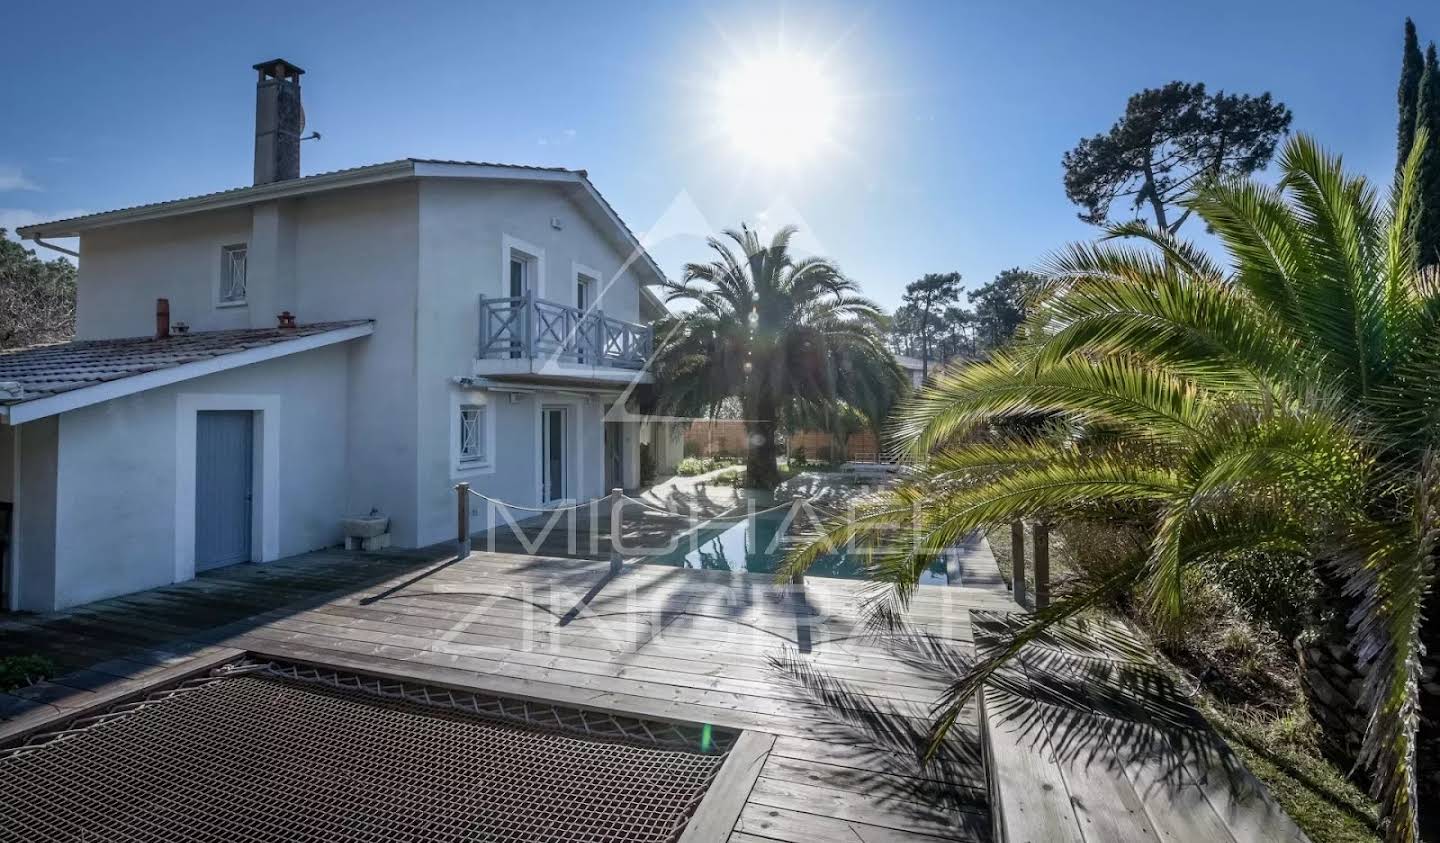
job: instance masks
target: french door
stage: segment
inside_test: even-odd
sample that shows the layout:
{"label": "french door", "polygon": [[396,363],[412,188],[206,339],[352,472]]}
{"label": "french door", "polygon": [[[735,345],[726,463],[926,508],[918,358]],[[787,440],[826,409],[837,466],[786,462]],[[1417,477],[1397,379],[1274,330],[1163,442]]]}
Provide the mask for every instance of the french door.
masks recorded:
{"label": "french door", "polygon": [[541,447],[542,481],[541,502],[548,504],[565,499],[568,479],[568,463],[566,446],[568,421],[568,407],[543,407],[542,412]]}
{"label": "french door", "polygon": [[586,363],[585,351],[590,333],[586,330],[588,311],[593,304],[592,299],[593,280],[583,275],[577,277],[576,290],[576,307],[580,312],[576,326],[574,339],[578,363]]}
{"label": "french door", "polygon": [[[518,308],[522,307],[519,301],[530,287],[530,262],[512,252],[509,264],[508,292],[512,300],[512,307]],[[511,322],[511,344],[510,358],[515,359],[522,358],[525,332],[532,314],[527,310]]]}

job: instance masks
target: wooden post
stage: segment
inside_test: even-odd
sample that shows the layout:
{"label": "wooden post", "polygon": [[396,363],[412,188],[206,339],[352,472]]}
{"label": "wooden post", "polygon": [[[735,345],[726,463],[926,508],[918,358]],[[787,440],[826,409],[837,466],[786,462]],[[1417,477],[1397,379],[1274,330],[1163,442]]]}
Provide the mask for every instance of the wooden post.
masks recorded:
{"label": "wooden post", "polygon": [[485,297],[482,293],[480,296],[479,315],[479,342],[478,357],[482,359],[488,355],[489,339],[489,306]]}
{"label": "wooden post", "polygon": [[524,355],[526,359],[533,359],[535,355],[535,331],[536,309],[534,305],[534,299],[533,290],[527,288],[524,294],[523,314],[524,324]]}
{"label": "wooden post", "polygon": [[460,482],[455,487],[457,495],[457,554],[462,557],[468,556],[471,551],[470,511],[469,507],[470,487],[469,482]]}
{"label": "wooden post", "polygon": [[1015,602],[1022,606],[1026,605],[1026,592],[1024,534],[1024,526],[1022,521],[1016,520],[1011,523],[1012,596]]}
{"label": "wooden post", "polygon": [[[792,497],[791,512],[792,518],[798,518],[799,507],[805,499],[803,495],[799,493],[793,493]],[[805,583],[805,570],[799,570],[792,574],[792,584],[803,586]],[[789,526],[790,530],[794,528],[793,519]]]}
{"label": "wooden post", "polygon": [[1034,564],[1035,587],[1035,609],[1045,609],[1049,604],[1050,599],[1049,576],[1049,524],[1042,522],[1035,522],[1032,527],[1032,537]]}
{"label": "wooden post", "polygon": [[610,494],[610,576],[617,576],[621,572],[622,566],[620,551],[620,543],[622,531],[621,522],[621,512],[623,505],[623,490],[619,488],[613,488]]}

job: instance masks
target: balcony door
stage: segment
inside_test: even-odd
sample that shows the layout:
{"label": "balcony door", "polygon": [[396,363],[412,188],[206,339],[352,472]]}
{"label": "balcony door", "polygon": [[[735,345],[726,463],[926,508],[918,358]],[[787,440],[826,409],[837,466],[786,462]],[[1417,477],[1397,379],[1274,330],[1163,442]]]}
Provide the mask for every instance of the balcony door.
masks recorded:
{"label": "balcony door", "polygon": [[515,316],[509,324],[510,338],[510,357],[515,360],[523,356],[525,335],[530,315],[524,308],[524,297],[531,287],[534,259],[515,250],[511,250],[509,265],[508,294],[511,299],[512,312]]}
{"label": "balcony door", "polygon": [[595,287],[595,280],[583,274],[576,277],[576,307],[581,312],[576,324],[574,341],[576,350],[577,361],[583,364],[587,361],[587,351],[590,341],[591,331],[586,327],[589,323],[588,312],[594,303],[593,298]]}
{"label": "balcony door", "polygon": [[568,408],[547,406],[542,408],[541,453],[542,475],[542,503],[549,504],[565,499],[568,470],[567,450],[565,446],[567,439]]}

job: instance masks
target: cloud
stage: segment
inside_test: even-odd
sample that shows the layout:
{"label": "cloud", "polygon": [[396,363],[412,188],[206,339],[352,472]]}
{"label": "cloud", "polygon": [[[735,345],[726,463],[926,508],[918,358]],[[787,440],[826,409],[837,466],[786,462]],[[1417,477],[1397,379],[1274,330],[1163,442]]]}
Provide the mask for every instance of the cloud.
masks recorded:
{"label": "cloud", "polygon": [[[6,230],[6,238],[24,243],[28,247],[36,247],[31,241],[22,241],[14,231],[18,227],[39,222],[71,218],[92,213],[87,209],[74,209],[40,210],[21,208],[10,208],[0,207],[0,227]],[[78,238],[64,238],[53,242],[60,246],[74,250],[78,248]],[[46,260],[59,256],[54,252],[40,248],[36,252]]]}
{"label": "cloud", "polygon": [[0,192],[17,191],[41,191],[40,186],[31,180],[17,167],[0,166]]}
{"label": "cloud", "polygon": [[572,128],[566,128],[556,133],[547,133],[539,135],[536,142],[539,146],[560,145],[565,145],[574,142],[577,136],[577,131]]}

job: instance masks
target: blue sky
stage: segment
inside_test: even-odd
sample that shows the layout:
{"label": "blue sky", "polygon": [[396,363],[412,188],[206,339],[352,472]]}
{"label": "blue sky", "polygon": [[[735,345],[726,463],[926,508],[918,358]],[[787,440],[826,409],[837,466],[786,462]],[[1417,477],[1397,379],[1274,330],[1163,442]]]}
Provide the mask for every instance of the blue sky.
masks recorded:
{"label": "blue sky", "polygon": [[[802,246],[831,255],[887,308],[897,304],[905,283],[926,272],[959,271],[972,286],[1011,266],[1029,266],[1068,241],[1094,236],[1064,196],[1059,158],[1081,137],[1108,129],[1133,91],[1181,78],[1236,92],[1271,92],[1294,110],[1294,128],[1315,135],[1354,168],[1387,182],[1393,165],[1396,83],[1403,18],[1414,16],[1423,38],[1440,38],[1440,15],[1431,4],[1340,0],[1180,3],[1058,2],[657,3],[281,3],[260,14],[255,4],[15,3],[5,11],[7,38],[0,126],[0,227],[249,184],[253,140],[253,62],[281,55],[305,68],[304,97],[310,127],[325,135],[302,149],[305,174],[413,155],[582,167],[636,231],[656,231],[655,256],[673,278],[686,260],[704,259],[703,232],[747,222],[803,224]],[[792,167],[757,162],[717,129],[719,86],[745,60],[779,51],[815,57],[838,99],[829,142],[815,158]]]}

